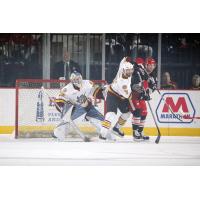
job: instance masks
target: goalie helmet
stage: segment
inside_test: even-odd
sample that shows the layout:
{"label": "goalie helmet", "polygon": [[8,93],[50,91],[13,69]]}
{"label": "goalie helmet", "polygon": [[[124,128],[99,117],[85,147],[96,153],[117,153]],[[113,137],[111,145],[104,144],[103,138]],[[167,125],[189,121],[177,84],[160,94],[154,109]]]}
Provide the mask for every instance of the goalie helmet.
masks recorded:
{"label": "goalie helmet", "polygon": [[127,78],[131,76],[134,71],[134,69],[133,65],[129,62],[124,62],[122,65],[122,74]]}
{"label": "goalie helmet", "polygon": [[145,66],[148,73],[154,72],[152,71],[155,69],[156,65],[156,61],[152,58],[147,58],[145,61]]}
{"label": "goalie helmet", "polygon": [[71,75],[70,78],[70,82],[74,85],[79,88],[82,86],[82,75],[78,72],[74,71]]}

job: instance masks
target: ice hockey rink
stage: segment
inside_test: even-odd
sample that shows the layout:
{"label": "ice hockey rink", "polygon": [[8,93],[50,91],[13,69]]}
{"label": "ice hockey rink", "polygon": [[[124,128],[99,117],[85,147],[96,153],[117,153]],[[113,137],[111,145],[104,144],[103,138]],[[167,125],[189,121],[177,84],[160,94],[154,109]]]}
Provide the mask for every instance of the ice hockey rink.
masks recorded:
{"label": "ice hockey rink", "polygon": [[39,165],[68,166],[72,165],[97,166],[107,165],[116,166],[116,165],[123,166],[132,166],[143,165],[147,166],[156,165],[172,166],[180,165],[178,166],[189,165],[200,165],[200,137],[168,137],[170,136],[161,137],[160,144],[155,144],[155,137],[151,137],[150,141],[146,142],[136,142],[132,140],[132,137],[128,136],[122,139],[117,138],[117,142],[105,142],[96,140],[92,142],[83,142],[78,138],[70,138],[63,142],[56,141],[52,138],[34,139],[14,139],[13,136],[4,135],[0,135],[0,165]]}

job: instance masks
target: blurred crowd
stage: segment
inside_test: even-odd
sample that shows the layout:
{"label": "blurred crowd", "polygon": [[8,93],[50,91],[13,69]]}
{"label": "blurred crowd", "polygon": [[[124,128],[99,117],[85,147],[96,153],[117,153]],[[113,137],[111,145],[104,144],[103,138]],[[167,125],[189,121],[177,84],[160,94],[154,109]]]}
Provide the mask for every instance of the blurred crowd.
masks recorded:
{"label": "blurred crowd", "polygon": [[[162,34],[162,47],[161,68],[162,72],[161,89],[199,89],[200,85],[200,34]],[[0,87],[10,86],[11,87],[15,86],[15,81],[20,78],[41,79],[42,77],[42,57],[43,53],[42,48],[42,38],[43,34],[0,34]],[[125,56],[129,56],[133,58],[140,57],[145,58],[150,57],[157,58],[158,54],[158,34],[127,34],[106,34],[105,53],[106,80],[109,84],[116,75],[118,69],[118,65],[121,59]],[[55,34],[51,34],[51,79],[57,79],[62,76],[67,78],[67,72],[64,71],[64,67],[68,66],[82,71],[83,77],[86,76],[86,38],[86,34],[63,34],[60,38]],[[94,80],[101,79],[102,65],[102,61],[101,34],[94,34],[91,39],[90,58],[90,79]],[[67,37],[67,48],[63,46],[64,42],[63,35]]]}

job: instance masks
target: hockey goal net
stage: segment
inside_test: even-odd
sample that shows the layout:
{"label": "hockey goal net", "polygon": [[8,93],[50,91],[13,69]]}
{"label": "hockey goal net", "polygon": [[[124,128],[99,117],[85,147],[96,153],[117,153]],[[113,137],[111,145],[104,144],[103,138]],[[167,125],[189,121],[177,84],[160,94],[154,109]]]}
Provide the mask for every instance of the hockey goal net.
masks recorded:
{"label": "hockey goal net", "polygon": [[[59,93],[60,89],[66,85],[70,81],[60,80],[52,80],[30,79],[21,79],[16,81],[16,111],[15,134],[15,138],[22,138],[45,137],[51,137],[54,129],[59,122],[60,118],[60,113],[56,109],[54,104],[49,98],[42,90],[42,85],[50,97],[55,98]],[[82,116],[77,123],[78,126],[83,132],[90,133],[95,131],[95,129],[90,123],[86,121],[84,116]],[[105,104],[104,100],[96,99],[95,104],[96,107],[103,115],[105,111]],[[100,80],[94,80],[93,82],[96,84],[106,84],[106,81]]]}

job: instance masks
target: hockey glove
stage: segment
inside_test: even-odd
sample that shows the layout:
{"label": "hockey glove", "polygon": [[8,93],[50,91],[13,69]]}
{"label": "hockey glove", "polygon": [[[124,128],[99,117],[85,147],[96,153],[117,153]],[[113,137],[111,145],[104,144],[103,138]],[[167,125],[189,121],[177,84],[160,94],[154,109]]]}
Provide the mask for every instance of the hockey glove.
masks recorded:
{"label": "hockey glove", "polygon": [[139,93],[145,92],[143,90],[143,87],[138,84],[134,84],[133,86],[132,84],[132,91],[135,91]]}
{"label": "hockey glove", "polygon": [[151,100],[149,93],[149,92],[146,91],[146,94],[145,92],[141,93],[141,100],[143,100],[147,101]]}

